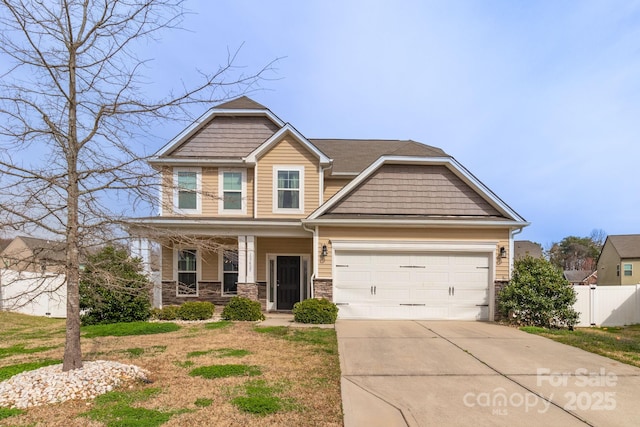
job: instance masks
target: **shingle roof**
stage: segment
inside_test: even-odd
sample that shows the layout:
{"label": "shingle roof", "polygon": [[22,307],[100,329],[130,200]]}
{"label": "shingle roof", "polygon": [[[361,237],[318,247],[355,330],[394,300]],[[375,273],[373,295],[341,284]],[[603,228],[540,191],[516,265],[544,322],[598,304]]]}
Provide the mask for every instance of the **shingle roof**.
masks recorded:
{"label": "shingle roof", "polygon": [[451,157],[441,149],[410,140],[363,140],[341,139],[309,139],[309,141],[317,147],[324,153],[334,160],[331,174],[357,174],[361,172],[379,158],[384,155],[412,156],[421,157]]}
{"label": "shingle roof", "polygon": [[620,256],[622,258],[640,258],[640,234],[635,234],[631,235],[610,235],[606,238],[609,240]]}
{"label": "shingle roof", "polygon": [[37,259],[61,262],[66,259],[66,254],[65,249],[66,245],[62,242],[30,237],[22,236],[19,237],[32,252]]}
{"label": "shingle roof", "polygon": [[240,97],[227,102],[220,104],[215,107],[217,109],[262,109],[266,110],[268,109],[264,106],[245,96]]}
{"label": "shingle roof", "polygon": [[564,277],[569,281],[569,282],[574,283],[582,282],[584,280],[594,272],[591,270],[567,270],[563,272]]}

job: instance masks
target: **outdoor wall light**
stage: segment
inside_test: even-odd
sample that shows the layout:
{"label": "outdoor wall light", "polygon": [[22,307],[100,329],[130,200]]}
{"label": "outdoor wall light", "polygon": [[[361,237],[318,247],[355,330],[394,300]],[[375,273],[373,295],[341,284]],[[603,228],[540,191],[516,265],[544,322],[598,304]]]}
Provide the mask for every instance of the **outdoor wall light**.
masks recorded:
{"label": "outdoor wall light", "polygon": [[503,246],[501,246],[499,252],[500,258],[506,258],[507,256],[506,252],[506,248]]}
{"label": "outdoor wall light", "polygon": [[322,247],[321,255],[324,257],[326,257],[328,254],[327,245],[325,244],[323,244]]}

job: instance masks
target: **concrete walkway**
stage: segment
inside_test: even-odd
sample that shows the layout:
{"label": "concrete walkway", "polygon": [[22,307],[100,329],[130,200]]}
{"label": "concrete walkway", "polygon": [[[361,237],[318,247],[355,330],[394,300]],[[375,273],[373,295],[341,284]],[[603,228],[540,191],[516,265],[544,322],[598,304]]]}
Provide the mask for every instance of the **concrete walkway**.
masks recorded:
{"label": "concrete walkway", "polygon": [[335,324],[307,324],[294,322],[293,318],[293,314],[288,313],[272,312],[274,313],[265,313],[266,319],[257,325],[264,327],[275,326],[297,327],[302,328],[314,327],[321,328],[328,328],[335,329]]}
{"label": "concrete walkway", "polygon": [[378,321],[357,321],[339,320],[336,325],[342,375],[342,395],[345,426],[486,426],[640,426],[640,369],[508,327],[482,322]]}

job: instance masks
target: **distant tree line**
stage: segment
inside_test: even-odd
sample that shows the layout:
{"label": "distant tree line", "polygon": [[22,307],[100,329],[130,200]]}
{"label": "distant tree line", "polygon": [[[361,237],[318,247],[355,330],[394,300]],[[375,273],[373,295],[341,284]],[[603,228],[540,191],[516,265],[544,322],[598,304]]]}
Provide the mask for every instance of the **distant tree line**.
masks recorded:
{"label": "distant tree line", "polygon": [[595,270],[598,259],[606,238],[606,233],[602,230],[598,229],[592,231],[589,237],[567,236],[559,242],[553,243],[548,252],[549,261],[554,265],[563,270]]}

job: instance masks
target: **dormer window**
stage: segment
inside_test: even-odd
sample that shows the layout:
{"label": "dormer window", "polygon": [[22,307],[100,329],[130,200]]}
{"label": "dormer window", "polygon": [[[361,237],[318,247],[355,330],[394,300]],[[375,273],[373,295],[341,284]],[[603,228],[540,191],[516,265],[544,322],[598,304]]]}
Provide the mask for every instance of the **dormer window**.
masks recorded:
{"label": "dormer window", "polygon": [[174,204],[175,208],[178,213],[201,213],[201,172],[200,168],[180,168],[174,170]]}
{"label": "dormer window", "polygon": [[219,214],[242,214],[246,213],[246,170],[240,169],[219,170]]}
{"label": "dormer window", "polygon": [[274,166],[274,202],[273,211],[279,213],[303,213],[303,206],[304,170],[303,166]]}

